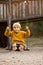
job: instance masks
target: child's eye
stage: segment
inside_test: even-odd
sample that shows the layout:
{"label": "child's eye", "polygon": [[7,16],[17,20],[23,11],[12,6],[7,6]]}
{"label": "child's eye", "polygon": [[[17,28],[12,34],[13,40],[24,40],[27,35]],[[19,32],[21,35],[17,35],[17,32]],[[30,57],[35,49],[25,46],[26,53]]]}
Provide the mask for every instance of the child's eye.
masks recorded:
{"label": "child's eye", "polygon": [[14,28],[16,28],[15,26]]}

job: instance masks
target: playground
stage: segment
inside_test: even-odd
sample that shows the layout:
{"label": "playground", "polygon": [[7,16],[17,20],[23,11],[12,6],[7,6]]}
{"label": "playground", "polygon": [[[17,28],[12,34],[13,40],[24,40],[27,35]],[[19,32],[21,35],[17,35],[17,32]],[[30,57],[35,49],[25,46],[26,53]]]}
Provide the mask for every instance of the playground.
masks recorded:
{"label": "playground", "polygon": [[[0,0],[0,65],[43,65],[43,0]],[[10,30],[12,30],[12,26],[14,22],[18,22],[19,20],[20,23],[23,31],[27,30],[24,28],[27,26],[29,26],[31,32],[29,33],[31,33],[29,38],[25,37],[28,39],[25,39],[25,40],[27,44],[27,49],[28,49],[30,50],[26,50],[22,52],[20,51],[6,50],[6,47],[9,45],[10,41],[9,43],[10,39],[9,41],[8,37],[5,36],[4,33],[7,26],[9,26]]]}
{"label": "playground", "polygon": [[[43,38],[31,38],[28,40],[30,40],[28,45],[29,45],[30,50],[28,51],[19,52],[17,51],[13,51],[5,50],[5,48],[3,49],[4,48],[0,48],[0,65],[43,65]],[[41,42],[41,46],[40,44]]]}

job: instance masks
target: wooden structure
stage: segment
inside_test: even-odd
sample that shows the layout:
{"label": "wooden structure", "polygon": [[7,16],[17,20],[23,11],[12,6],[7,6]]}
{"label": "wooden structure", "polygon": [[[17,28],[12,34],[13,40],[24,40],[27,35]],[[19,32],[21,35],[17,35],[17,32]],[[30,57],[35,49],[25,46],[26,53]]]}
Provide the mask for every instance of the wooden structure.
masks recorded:
{"label": "wooden structure", "polygon": [[[26,1],[22,0],[14,0],[16,1],[8,2],[9,1],[5,2],[0,2],[0,46],[1,44],[4,45],[6,46],[4,46],[3,47],[7,46],[6,45],[6,44],[7,42],[6,43],[7,39],[4,35],[3,33],[4,33],[6,26],[9,24],[10,28],[11,28],[12,21],[19,21],[26,20],[26,21],[30,19],[30,20],[33,19],[43,19],[43,0],[24,0]],[[8,24],[7,24],[7,23],[8,23]]]}
{"label": "wooden structure", "polygon": [[[43,0],[29,0],[23,1],[25,0],[21,1],[17,0],[19,1],[14,0],[16,1],[11,2],[11,19],[14,20],[20,20],[24,19],[22,20],[27,19],[37,17],[38,18],[39,17],[43,17]],[[10,10],[9,2],[0,2],[0,21],[3,20],[7,20],[9,16]]]}

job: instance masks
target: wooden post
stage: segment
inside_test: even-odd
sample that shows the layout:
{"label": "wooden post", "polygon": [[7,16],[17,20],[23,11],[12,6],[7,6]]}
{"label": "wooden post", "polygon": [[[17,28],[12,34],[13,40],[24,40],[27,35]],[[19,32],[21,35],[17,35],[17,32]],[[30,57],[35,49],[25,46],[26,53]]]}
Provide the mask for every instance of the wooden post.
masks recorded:
{"label": "wooden post", "polygon": [[[8,25],[10,29],[11,32],[11,0],[9,0],[9,8],[8,19]],[[11,41],[11,37],[9,37],[8,42],[8,49],[11,50],[11,45],[12,47],[11,43],[12,45]]]}
{"label": "wooden post", "polygon": [[8,16],[9,20],[8,24],[10,29],[11,31],[11,0],[9,0],[9,7],[10,9],[9,14],[9,18]]}

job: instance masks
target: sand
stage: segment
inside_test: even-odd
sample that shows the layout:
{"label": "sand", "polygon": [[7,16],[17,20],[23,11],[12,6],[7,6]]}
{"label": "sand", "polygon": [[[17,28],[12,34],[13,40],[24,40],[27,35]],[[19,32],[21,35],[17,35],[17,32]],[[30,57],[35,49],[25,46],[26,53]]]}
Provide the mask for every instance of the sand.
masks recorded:
{"label": "sand", "polygon": [[25,51],[21,52],[17,51],[10,51],[3,49],[0,48],[0,65],[43,65],[43,47],[30,47],[30,51]]}

